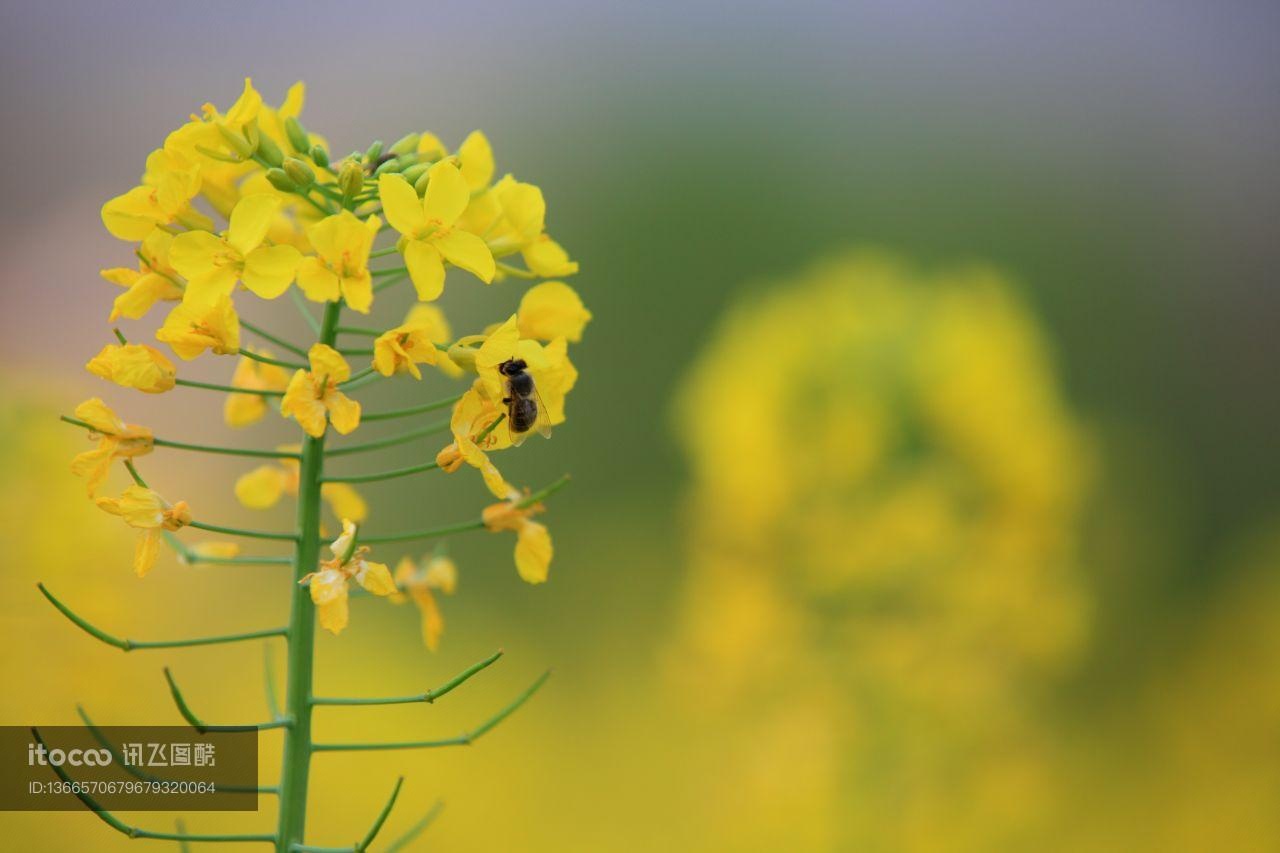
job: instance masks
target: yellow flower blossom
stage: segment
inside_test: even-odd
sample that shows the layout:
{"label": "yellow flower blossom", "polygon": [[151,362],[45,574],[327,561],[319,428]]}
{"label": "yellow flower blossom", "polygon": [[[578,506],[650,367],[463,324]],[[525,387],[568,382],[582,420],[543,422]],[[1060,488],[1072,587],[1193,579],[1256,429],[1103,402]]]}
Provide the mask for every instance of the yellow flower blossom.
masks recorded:
{"label": "yellow flower blossom", "polygon": [[445,473],[454,473],[464,462],[480,471],[486,486],[496,498],[505,499],[513,490],[483,449],[503,449],[511,446],[510,434],[504,429],[499,431],[505,424],[505,420],[496,427],[492,426],[506,413],[500,402],[486,396],[478,379],[455,405],[451,417],[451,429],[455,440],[437,454],[436,462]]}
{"label": "yellow flower blossom", "polygon": [[541,190],[535,185],[518,181],[508,174],[487,191],[473,199],[458,226],[482,237],[496,259],[519,252],[532,272],[541,277],[557,277],[575,274],[579,267],[562,247],[545,233],[546,204]]}
{"label": "yellow flower blossom", "polygon": [[182,221],[195,227],[210,225],[209,220],[191,207],[191,200],[199,191],[201,185],[200,164],[170,150],[157,149],[148,156],[142,184],[106,202],[101,211],[102,221],[111,234],[121,240],[138,241],[146,237],[158,226]]}
{"label": "yellow flower blossom", "polygon": [[554,550],[549,532],[541,523],[530,520],[532,516],[545,510],[541,503],[522,508],[518,505],[523,496],[514,492],[506,501],[486,507],[482,512],[482,519],[486,528],[492,532],[514,531],[517,536],[514,557],[519,577],[531,584],[544,583],[547,579]]}
{"label": "yellow flower blossom", "polygon": [[317,254],[302,260],[297,272],[299,286],[309,299],[318,302],[344,300],[346,305],[359,312],[368,314],[373,299],[372,280],[367,265],[373,242],[381,226],[381,220],[374,216],[362,221],[349,211],[345,210],[306,227],[307,238]]}
{"label": "yellow flower blossom", "polygon": [[[505,396],[505,379],[499,371],[500,364],[515,357],[524,360],[535,384],[540,408],[545,410],[540,416],[545,415],[547,424],[554,426],[564,422],[565,398],[577,382],[578,372],[568,357],[566,338],[558,337],[545,347],[536,341],[521,338],[517,315],[512,315],[509,319],[489,333],[480,347],[474,351],[474,366],[484,384],[483,392],[490,398],[500,400]],[[506,432],[506,424],[499,426],[498,430]],[[451,349],[450,356],[454,355],[456,349]]]}
{"label": "yellow flower blossom", "polygon": [[400,372],[407,372],[417,379],[421,379],[421,372],[416,365],[424,363],[434,365],[439,360],[438,351],[432,339],[435,330],[429,322],[416,322],[408,321],[400,326],[386,331],[374,341],[373,367],[381,374],[388,377]]}
{"label": "yellow flower blossom", "polygon": [[[428,560],[425,566],[421,566],[408,556],[403,557],[395,570],[394,579],[398,589],[414,601],[421,614],[421,630],[424,643],[429,650],[436,651],[445,626],[444,621],[433,591],[438,591],[446,595],[453,595],[457,585],[457,568],[453,560],[444,555],[435,555]],[[404,600],[404,595],[397,593],[392,599],[398,602]]]}
{"label": "yellow flower blossom", "polygon": [[299,369],[290,380],[282,402],[281,411],[283,416],[295,418],[309,436],[319,437],[325,433],[326,416],[340,434],[349,434],[359,426],[361,407],[358,402],[350,399],[336,387],[350,377],[350,367],[337,351],[325,344],[314,344],[309,351],[310,371]]}
{"label": "yellow flower blossom", "polygon": [[139,529],[140,533],[135,547],[134,568],[138,577],[144,577],[153,567],[158,555],[162,530],[176,531],[190,523],[192,519],[189,507],[184,500],[170,506],[158,493],[136,484],[128,487],[119,498],[99,498],[96,502],[99,507],[109,513],[120,516],[129,526]]}
{"label": "yellow flower blossom", "polygon": [[186,299],[172,310],[156,334],[158,340],[168,343],[175,353],[185,360],[194,359],[207,349],[217,354],[236,354],[239,349],[239,320],[230,296],[222,295],[208,303]]}
{"label": "yellow flower blossom", "polygon": [[173,363],[158,350],[148,345],[140,344],[107,345],[85,366],[89,372],[122,386],[133,388],[148,393],[161,393],[174,388],[176,378],[176,369]]}
{"label": "yellow flower blossom", "polygon": [[109,471],[111,462],[118,458],[132,458],[150,453],[153,448],[153,433],[147,428],[123,422],[101,399],[95,397],[78,404],[74,412],[76,418],[89,424],[92,430],[91,435],[98,437],[98,445],[95,449],[78,454],[72,461],[71,469],[74,474],[85,478],[89,496],[93,497]]}
{"label": "yellow flower blossom", "polygon": [[546,281],[531,288],[523,294],[517,314],[519,331],[522,337],[550,341],[563,336],[570,343],[580,342],[585,325],[592,319],[592,313],[586,309],[577,293],[568,285],[560,281]]}
{"label": "yellow flower blossom", "polygon": [[[242,356],[238,363],[231,382],[234,387],[266,391],[284,390],[290,378],[284,368]],[[224,402],[224,422],[231,427],[243,427],[258,422],[268,411],[267,398],[261,394],[245,393],[230,393]],[[262,349],[259,354],[270,357],[270,352]]]}
{"label": "yellow flower blossom", "polygon": [[348,581],[353,579],[367,591],[380,596],[389,596],[396,592],[396,585],[386,564],[365,560],[369,547],[351,548],[356,536],[356,526],[351,520],[343,519],[343,533],[329,545],[334,559],[321,562],[319,570],[303,577],[299,583],[308,583],[312,601],[316,605],[321,626],[335,635],[340,633],[348,623]]}
{"label": "yellow flower blossom", "polygon": [[466,182],[456,167],[445,160],[431,167],[424,199],[419,199],[415,190],[402,176],[386,173],[379,180],[379,193],[387,220],[403,237],[402,250],[406,265],[420,300],[431,301],[439,297],[444,288],[445,270],[443,264],[445,260],[472,273],[487,283],[492,281],[495,271],[493,256],[483,241],[473,233],[453,227],[468,206],[470,195]]}
{"label": "yellow flower blossom", "polygon": [[185,301],[197,300],[203,302],[231,294],[237,281],[261,298],[273,299],[284,293],[292,282],[301,258],[299,251],[291,245],[263,245],[267,232],[280,209],[281,201],[277,196],[266,193],[255,193],[242,197],[230,214],[228,229],[222,237],[205,231],[188,231],[175,237],[170,250],[170,263],[188,280]]}
{"label": "yellow flower blossom", "polygon": [[[264,464],[244,474],[237,479],[234,488],[235,495],[241,504],[251,509],[267,509],[277,504],[282,495],[297,496],[299,490],[300,464],[297,459],[280,459],[276,464]],[[367,504],[354,487],[346,483],[322,483],[320,494],[330,507],[335,517],[361,523],[366,519],[368,512]],[[282,451],[298,451],[298,445],[287,445],[277,448]]]}
{"label": "yellow flower blossom", "polygon": [[[472,195],[479,193],[489,186],[495,170],[495,166],[492,149],[488,140],[483,132],[476,130],[467,136],[451,159],[455,161],[458,169]],[[416,146],[417,153],[423,155],[426,161],[439,161],[450,157],[445,146],[436,135],[425,131],[420,136]]]}
{"label": "yellow flower blossom", "polygon": [[182,298],[183,290],[174,280],[176,272],[169,263],[168,254],[173,238],[171,234],[157,228],[147,234],[138,250],[140,261],[138,269],[120,267],[100,270],[100,274],[105,280],[125,288],[125,292],[115,298],[108,322],[114,322],[121,317],[136,319],[143,317],[157,301],[177,301]]}
{"label": "yellow flower blossom", "polygon": [[[414,303],[407,312],[402,325],[416,327],[425,327],[427,340],[436,345],[444,345],[453,340],[451,327],[443,311],[435,303]],[[458,378],[464,373],[461,368],[449,358],[436,358],[435,367],[449,377]]]}

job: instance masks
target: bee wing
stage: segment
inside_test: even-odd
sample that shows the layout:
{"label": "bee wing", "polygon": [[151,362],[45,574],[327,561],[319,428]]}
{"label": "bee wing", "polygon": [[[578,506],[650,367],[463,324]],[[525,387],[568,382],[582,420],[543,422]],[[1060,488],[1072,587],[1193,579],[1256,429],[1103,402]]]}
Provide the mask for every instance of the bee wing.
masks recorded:
{"label": "bee wing", "polygon": [[548,409],[535,385],[533,391],[533,396],[536,402],[538,410],[537,417],[534,425],[534,429],[545,438],[551,438],[551,427]]}

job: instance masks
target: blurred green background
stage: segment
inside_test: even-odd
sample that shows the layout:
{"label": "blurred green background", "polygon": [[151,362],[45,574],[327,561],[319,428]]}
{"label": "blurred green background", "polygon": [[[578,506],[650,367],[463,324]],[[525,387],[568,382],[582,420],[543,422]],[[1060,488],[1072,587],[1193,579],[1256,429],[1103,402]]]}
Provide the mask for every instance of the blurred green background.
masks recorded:
{"label": "blurred green background", "polygon": [[[205,100],[228,105],[247,73],[273,103],[296,78],[309,84],[305,120],[339,151],[429,128],[453,145],[478,126],[493,140],[499,167],[544,188],[551,231],[583,264],[574,284],[596,317],[573,356],[582,373],[564,426],[503,465],[513,481],[539,484],[569,470],[575,478],[546,515],[558,548],[549,584],[529,588],[515,577],[505,536],[455,541],[462,588],[444,604],[449,627],[439,654],[420,648],[415,613],[359,602],[347,634],[320,640],[319,687],[326,692],[408,693],[435,683],[499,646],[508,656],[437,707],[326,712],[320,735],[361,732],[373,738],[455,733],[497,708],[547,665],[556,675],[536,700],[473,749],[317,760],[310,837],[343,839],[362,831],[397,772],[410,777],[391,829],[407,826],[439,795],[448,803],[422,850],[651,850],[855,849],[1274,849],[1280,844],[1277,589],[1277,308],[1277,8],[1267,3],[653,4],[627,9],[568,3],[428,8],[406,3],[130,4],[129,8],[57,2],[3,10],[4,187],[0,353],[5,394],[2,497],[9,554],[0,573],[0,724],[73,723],[77,701],[102,723],[177,722],[159,670],[169,662],[203,715],[218,720],[258,716],[261,654],[250,647],[125,656],[83,637],[43,603],[33,585],[41,578],[109,630],[135,637],[255,627],[283,618],[287,580],[270,569],[185,569],[166,560],[142,583],[129,570],[131,534],[89,506],[65,465],[82,441],[55,421],[84,397],[102,393],[132,420],[197,441],[224,438],[219,400],[184,391],[183,407],[106,387],[80,368],[110,336],[104,321],[114,290],[96,272],[131,260],[100,226],[99,205],[135,181],[147,151]],[[735,759],[765,752],[759,705],[743,699],[701,709],[708,679],[676,677],[700,517],[673,398],[733,306],[792,288],[816,263],[858,246],[884,250],[925,271],[979,262],[1000,270],[1046,350],[1046,380],[1087,443],[1091,483],[1071,524],[1074,576],[1089,623],[1070,661],[1028,689],[1026,723],[1047,744],[1054,783],[1034,833],[1010,839],[999,809],[950,839],[919,837],[909,808],[865,812],[857,794],[886,784],[823,738],[782,740],[756,792]],[[466,517],[486,498],[476,477],[377,483],[363,490],[386,529]],[[258,527],[290,517],[288,501],[269,516],[235,507],[230,484],[247,466],[181,456],[151,478],[229,523]],[[129,843],[87,815],[2,813],[0,831],[14,850],[115,850]],[[832,701],[821,676],[801,661],[779,670],[798,684],[774,705],[843,732],[868,725],[857,701]],[[519,289],[454,287],[443,303],[459,329],[515,308]],[[260,826],[268,817],[198,817],[191,828]],[[302,334],[290,305],[272,305],[262,322]],[[381,454],[389,468],[438,449],[415,446]],[[297,432],[273,422],[254,433],[264,445]],[[264,775],[274,774],[275,739],[264,733]],[[732,402],[702,414],[735,426]],[[405,304],[381,304],[378,320],[398,321]]]}

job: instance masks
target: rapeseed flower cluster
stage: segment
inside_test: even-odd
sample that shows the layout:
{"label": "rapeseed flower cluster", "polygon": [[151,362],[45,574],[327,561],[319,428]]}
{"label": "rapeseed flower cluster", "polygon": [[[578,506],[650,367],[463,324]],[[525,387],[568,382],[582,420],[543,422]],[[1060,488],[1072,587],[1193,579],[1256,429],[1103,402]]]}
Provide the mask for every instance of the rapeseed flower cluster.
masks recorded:
{"label": "rapeseed flower cluster", "polygon": [[[85,367],[116,386],[155,395],[201,389],[225,393],[224,418],[228,426],[246,430],[274,412],[297,423],[304,443],[270,449],[211,448],[174,441],[157,442],[148,428],[125,423],[98,397],[81,404],[71,421],[87,428],[97,445],[72,463],[99,507],[141,531],[135,568],[141,576],[154,565],[163,533],[185,561],[244,560],[232,546],[198,552],[171,535],[187,525],[205,526],[183,500],[171,504],[145,485],[133,461],[160,446],[277,458],[242,472],[234,492],[243,506],[265,510],[289,495],[303,500],[313,486],[345,526],[330,560],[298,568],[326,628],[336,634],[347,624],[347,581],[378,595],[413,598],[423,612],[425,645],[436,648],[443,622],[431,591],[453,593],[458,568],[444,557],[423,565],[403,561],[394,577],[356,541],[372,516],[363,495],[342,478],[315,483],[322,469],[305,464],[312,443],[358,431],[367,420],[392,421],[448,406],[448,438],[413,471],[474,469],[497,502],[480,514],[474,528],[516,533],[515,562],[520,576],[533,584],[546,580],[553,550],[547,527],[529,517],[545,508],[535,495],[513,486],[495,465],[496,455],[522,442],[506,415],[513,395],[504,365],[524,360],[542,432],[565,421],[565,400],[578,378],[568,347],[579,342],[591,315],[566,279],[579,265],[547,231],[547,207],[539,187],[499,173],[491,142],[477,130],[452,151],[434,133],[412,132],[388,147],[379,141],[344,157],[332,156],[328,141],[301,125],[306,87],[297,83],[274,108],[247,79],[238,98],[226,110],[207,103],[147,157],[140,183],[105,203],[101,218],[109,233],[130,244],[137,263],[102,270],[102,277],[117,287],[107,321],[156,320],[155,347],[132,333],[102,347]],[[439,303],[449,269],[462,271],[455,287],[494,286],[508,291],[524,279],[537,282],[521,295],[504,294],[510,305],[491,327],[457,338]],[[381,380],[463,385],[449,399],[389,412],[369,412],[354,391]],[[286,298],[294,300],[318,334],[315,341],[296,345],[242,318],[251,301]],[[412,296],[401,324],[386,328],[359,328],[338,319],[343,310],[370,316],[376,301]],[[184,378],[186,361],[226,359],[227,385]],[[117,499],[97,496],[115,461],[123,461],[133,482]]]}
{"label": "rapeseed flower cluster", "polygon": [[[690,680],[690,693],[714,708],[750,707],[741,766],[719,771],[733,789],[724,795],[766,823],[773,815],[776,838],[755,822],[725,846],[751,850],[781,841],[801,824],[812,846],[829,849],[1012,849],[1041,811],[1051,805],[1045,743],[1029,705],[1081,647],[1089,617],[1075,550],[1090,464],[1086,438],[1062,397],[1042,333],[1006,278],[987,268],[962,268],[925,274],[890,256],[864,252],[828,260],[797,279],[731,309],[684,384],[673,418],[692,465],[690,567],[681,633],[672,643],[673,678]],[[799,743],[814,745],[807,764],[797,751]]]}

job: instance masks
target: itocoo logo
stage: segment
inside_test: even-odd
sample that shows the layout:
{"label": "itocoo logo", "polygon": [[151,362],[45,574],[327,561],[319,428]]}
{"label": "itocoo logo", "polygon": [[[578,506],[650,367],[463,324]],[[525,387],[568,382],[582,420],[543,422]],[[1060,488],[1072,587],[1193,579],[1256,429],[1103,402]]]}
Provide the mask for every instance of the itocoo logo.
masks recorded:
{"label": "itocoo logo", "polygon": [[77,766],[105,766],[112,763],[112,757],[110,751],[106,749],[83,749],[76,748],[68,750],[56,749],[47,749],[44,744],[28,744],[28,766],[41,765],[50,765],[60,767],[66,765]]}

